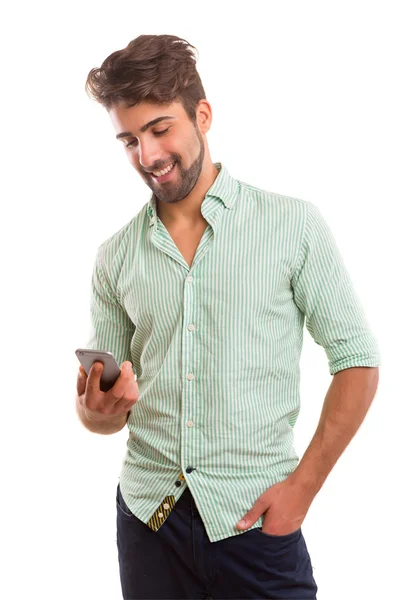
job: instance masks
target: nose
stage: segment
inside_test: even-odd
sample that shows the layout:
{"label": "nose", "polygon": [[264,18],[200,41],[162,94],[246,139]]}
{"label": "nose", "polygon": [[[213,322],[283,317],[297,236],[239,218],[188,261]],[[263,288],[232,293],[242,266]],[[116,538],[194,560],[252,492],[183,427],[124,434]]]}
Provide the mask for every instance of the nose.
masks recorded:
{"label": "nose", "polygon": [[143,169],[147,171],[153,167],[156,162],[162,162],[161,152],[157,140],[150,140],[148,139],[144,142],[138,142],[139,161]]}

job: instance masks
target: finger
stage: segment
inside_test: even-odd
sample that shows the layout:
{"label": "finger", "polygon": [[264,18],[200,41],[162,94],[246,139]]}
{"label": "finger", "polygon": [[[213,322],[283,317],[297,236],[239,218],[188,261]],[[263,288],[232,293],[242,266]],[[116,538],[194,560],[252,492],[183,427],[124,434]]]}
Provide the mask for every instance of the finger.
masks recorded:
{"label": "finger", "polygon": [[88,399],[93,395],[98,395],[99,393],[103,393],[100,389],[100,381],[103,368],[103,364],[96,360],[93,364],[89,372],[86,384],[87,394]]}
{"label": "finger", "polygon": [[114,404],[118,403],[127,393],[129,398],[125,398],[125,402],[129,401],[133,391],[133,385],[135,381],[131,363],[129,361],[122,364],[121,373],[118,379],[112,388],[107,392],[108,396],[107,400]]}
{"label": "finger", "polygon": [[113,411],[111,411],[115,414],[123,414],[128,412],[136,402],[136,400],[133,400],[128,402],[126,398],[122,397],[113,407]]}
{"label": "finger", "polygon": [[80,364],[77,379],[77,391],[79,396],[83,394],[85,392],[86,386],[87,376],[82,366]]}
{"label": "finger", "polygon": [[241,519],[236,525],[237,528],[242,529],[247,529],[256,522],[259,518],[261,516],[266,512],[267,508],[262,498],[258,498],[254,504],[251,508]]}
{"label": "finger", "polygon": [[136,400],[134,400],[128,403],[128,404],[124,406],[124,410],[125,412],[129,412],[132,407],[133,407],[136,402]]}

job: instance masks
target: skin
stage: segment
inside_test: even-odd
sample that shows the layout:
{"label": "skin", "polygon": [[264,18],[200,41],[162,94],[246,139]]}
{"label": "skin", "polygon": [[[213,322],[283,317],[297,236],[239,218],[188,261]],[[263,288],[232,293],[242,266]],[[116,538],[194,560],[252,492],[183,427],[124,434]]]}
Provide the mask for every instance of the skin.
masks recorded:
{"label": "skin", "polygon": [[[201,211],[201,205],[208,190],[219,174],[212,162],[206,137],[212,121],[212,108],[206,99],[199,101],[196,111],[196,123],[190,120],[181,102],[174,102],[170,104],[158,105],[143,102],[129,108],[113,105],[108,112],[116,133],[131,132],[130,136],[117,141],[123,145],[129,161],[156,196],[157,214],[164,223],[182,227],[195,226],[204,221]],[[150,172],[159,170],[176,161],[172,181],[160,183],[153,179]],[[174,118],[162,121],[150,127],[144,132],[139,131],[141,127],[154,119],[166,115]],[[159,135],[156,134],[168,129],[166,133]]]}

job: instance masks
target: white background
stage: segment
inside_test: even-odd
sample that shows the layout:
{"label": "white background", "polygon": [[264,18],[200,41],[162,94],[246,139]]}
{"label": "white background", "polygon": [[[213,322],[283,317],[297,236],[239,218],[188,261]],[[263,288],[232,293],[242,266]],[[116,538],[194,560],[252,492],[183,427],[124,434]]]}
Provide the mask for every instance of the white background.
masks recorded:
{"label": "white background", "polygon": [[[85,345],[89,330],[90,277],[97,247],[132,218],[149,198],[150,191],[128,162],[105,110],[87,97],[83,87],[89,70],[142,33],[173,34],[185,38],[199,50],[198,69],[214,114],[208,138],[212,161],[222,161],[234,177],[266,190],[311,201],[318,206],[332,230],[380,346],[382,362],[378,392],[365,421],[317,495],[302,526],[319,588],[318,600],[398,598],[399,523],[398,458],[399,388],[398,381],[399,297],[399,105],[399,24],[396,2],[286,2],[173,2],[16,3],[3,12],[1,43],[2,218],[1,223],[2,312],[1,529],[2,570],[0,595],[8,600],[34,598],[45,600],[117,600],[121,598],[116,543],[115,493],[127,441],[127,429],[109,437],[90,433],[77,420],[74,397],[78,364],[74,350]],[[324,398],[331,381],[325,354],[305,329],[301,381],[302,408],[295,430],[296,449],[301,457],[316,428]]]}

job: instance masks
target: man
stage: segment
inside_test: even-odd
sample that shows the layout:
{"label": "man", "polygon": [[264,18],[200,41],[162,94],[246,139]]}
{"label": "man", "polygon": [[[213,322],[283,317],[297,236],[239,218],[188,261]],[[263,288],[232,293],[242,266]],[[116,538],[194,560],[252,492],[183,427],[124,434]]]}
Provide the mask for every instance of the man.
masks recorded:
{"label": "man", "polygon": [[[213,117],[190,51],[190,44],[174,36],[143,35],[109,57],[88,75],[87,89],[107,109],[119,143],[123,144],[129,161],[152,191],[149,201],[131,221],[99,247],[92,278],[92,334],[86,347],[112,351],[123,371],[112,389],[104,394],[99,387],[101,372],[93,366],[87,378],[81,368],[77,385],[77,410],[84,425],[92,431],[109,434],[128,426],[129,437],[117,492],[117,542],[123,598],[316,598],[317,587],[301,526],[312,502],[336,462],[360,426],[377,390],[379,351],[331,233],[317,207],[309,202],[267,192],[233,178],[222,163],[212,163],[206,137]],[[299,411],[299,365],[304,323],[315,341],[325,349],[332,379],[314,437],[300,462],[293,447],[293,430]]]}

